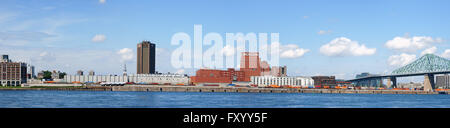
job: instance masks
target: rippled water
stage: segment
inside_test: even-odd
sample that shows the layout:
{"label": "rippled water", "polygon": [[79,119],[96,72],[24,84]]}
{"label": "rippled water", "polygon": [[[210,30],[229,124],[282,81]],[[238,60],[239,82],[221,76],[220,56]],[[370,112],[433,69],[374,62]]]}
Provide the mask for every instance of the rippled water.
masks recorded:
{"label": "rippled water", "polygon": [[336,108],[398,108],[427,108],[450,107],[450,95],[406,95],[384,94],[312,94],[290,93],[217,93],[176,92],[122,92],[100,91],[0,91],[0,107],[3,108],[161,108],[183,108],[187,107],[216,108],[283,108]]}

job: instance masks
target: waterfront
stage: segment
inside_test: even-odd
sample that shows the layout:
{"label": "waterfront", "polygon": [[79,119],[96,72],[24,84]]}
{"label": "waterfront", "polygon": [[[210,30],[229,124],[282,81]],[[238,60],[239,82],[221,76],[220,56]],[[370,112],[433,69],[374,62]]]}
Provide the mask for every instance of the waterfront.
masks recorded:
{"label": "waterfront", "polygon": [[450,107],[450,95],[426,95],[396,94],[336,94],[292,93],[234,93],[216,92],[212,93],[208,92],[155,92],[101,91],[55,91],[45,90],[41,91],[27,90],[0,90],[0,107],[3,108],[192,108],[284,108],[376,108],[446,108]]}

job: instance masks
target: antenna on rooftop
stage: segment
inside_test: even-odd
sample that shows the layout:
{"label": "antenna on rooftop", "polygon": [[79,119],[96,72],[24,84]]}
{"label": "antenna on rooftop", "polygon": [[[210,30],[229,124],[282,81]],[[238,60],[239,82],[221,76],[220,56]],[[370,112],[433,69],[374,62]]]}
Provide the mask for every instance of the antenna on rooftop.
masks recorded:
{"label": "antenna on rooftop", "polygon": [[124,63],[123,75],[126,76],[127,74],[127,72],[126,63]]}

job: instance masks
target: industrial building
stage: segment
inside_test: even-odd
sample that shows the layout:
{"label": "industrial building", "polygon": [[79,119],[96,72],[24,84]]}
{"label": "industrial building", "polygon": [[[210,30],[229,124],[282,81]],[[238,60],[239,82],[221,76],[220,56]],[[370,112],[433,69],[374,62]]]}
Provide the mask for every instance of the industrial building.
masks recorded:
{"label": "industrial building", "polygon": [[327,86],[331,87],[336,86],[336,81],[335,76],[313,76],[312,78],[314,81],[314,86],[316,87],[320,87],[318,88]]}
{"label": "industrial building", "polygon": [[250,84],[251,78],[253,76],[266,76],[283,77],[287,77],[287,67],[285,66],[279,67],[275,66],[271,68],[269,64],[265,61],[261,61],[259,57],[259,52],[241,52],[240,70],[238,71],[232,68],[226,70],[206,69],[200,69],[196,71],[196,76],[191,76],[191,81],[196,85],[202,86],[206,85],[207,86],[225,86],[234,82],[246,83]]}
{"label": "industrial building", "polygon": [[[364,81],[360,81],[353,83],[353,84],[357,86],[372,87],[382,86],[382,79],[380,78],[375,78],[368,80]],[[362,78],[366,77],[381,76],[377,74],[372,74],[365,72],[366,73],[357,74],[355,78]]]}
{"label": "industrial building", "polygon": [[302,87],[314,87],[314,81],[312,78],[308,77],[283,77],[265,76],[253,76],[252,75],[250,84],[255,85],[256,85],[259,87],[266,87],[274,85],[279,86],[283,86]]}
{"label": "industrial building", "polygon": [[438,76],[436,76],[436,88],[446,89],[450,89],[450,77],[447,73],[446,75]]}
{"label": "industrial building", "polygon": [[188,76],[175,74],[138,74],[136,75],[119,76],[115,75],[83,75],[85,76],[77,75],[67,75],[64,77],[64,81],[68,83],[91,83],[110,82],[131,82],[141,84],[153,84],[180,85],[188,85],[190,84],[190,80]]}
{"label": "industrial building", "polygon": [[282,77],[286,77],[287,75],[287,66],[276,66],[270,67],[270,66],[266,61],[262,61],[261,64],[261,76],[271,76]]}
{"label": "industrial building", "polygon": [[10,60],[8,55],[3,55],[1,56],[0,65],[0,84],[3,86],[19,86],[23,83],[26,83],[27,81],[27,64],[20,62],[13,62]]}
{"label": "industrial building", "polygon": [[245,76],[246,78],[245,72],[243,71],[236,71],[235,69],[231,68],[227,69],[229,70],[223,70],[205,69],[201,69],[197,70],[196,75],[191,77],[191,81],[196,85],[201,86],[206,84],[211,85],[225,86],[232,83],[234,81],[246,81]]}
{"label": "industrial building", "polygon": [[243,82],[244,81],[250,81],[250,76],[260,76],[261,74],[261,62],[259,57],[259,53],[257,52],[242,52],[241,55],[240,67],[240,71],[243,71],[245,75]]}
{"label": "industrial building", "polygon": [[83,76],[84,74],[85,73],[81,70],[78,70],[77,73],[77,75]]}
{"label": "industrial building", "polygon": [[137,74],[155,74],[155,60],[156,48],[155,44],[150,42],[151,41],[143,41],[137,45]]}
{"label": "industrial building", "polygon": [[408,83],[398,83],[397,88],[412,88],[423,89],[424,86],[423,83],[417,83],[412,82]]}
{"label": "industrial building", "polygon": [[56,79],[61,79],[59,78],[61,73],[60,71],[53,70],[51,73],[51,79],[55,80]]}
{"label": "industrial building", "polygon": [[95,76],[95,72],[92,70],[89,71],[89,76]]}
{"label": "industrial building", "polygon": [[352,82],[347,81],[342,79],[336,79],[336,85],[339,86],[352,86]]}

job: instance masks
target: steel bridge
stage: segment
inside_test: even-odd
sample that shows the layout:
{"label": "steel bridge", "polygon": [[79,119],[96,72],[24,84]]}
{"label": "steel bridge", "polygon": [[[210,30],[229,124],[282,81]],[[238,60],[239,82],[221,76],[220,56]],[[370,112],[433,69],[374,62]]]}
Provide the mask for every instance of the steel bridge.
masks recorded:
{"label": "steel bridge", "polygon": [[423,75],[424,77],[424,90],[427,91],[432,91],[435,87],[435,83],[434,76],[437,74],[446,74],[450,73],[450,60],[431,54],[427,54],[409,64],[395,70],[389,75],[371,76],[359,78],[348,80],[349,81],[357,84],[361,82],[371,82],[375,80],[381,80],[380,82],[381,86],[383,82],[383,79],[387,79],[387,84],[386,84],[388,88],[395,87],[397,87],[397,77],[401,77],[418,76]]}

